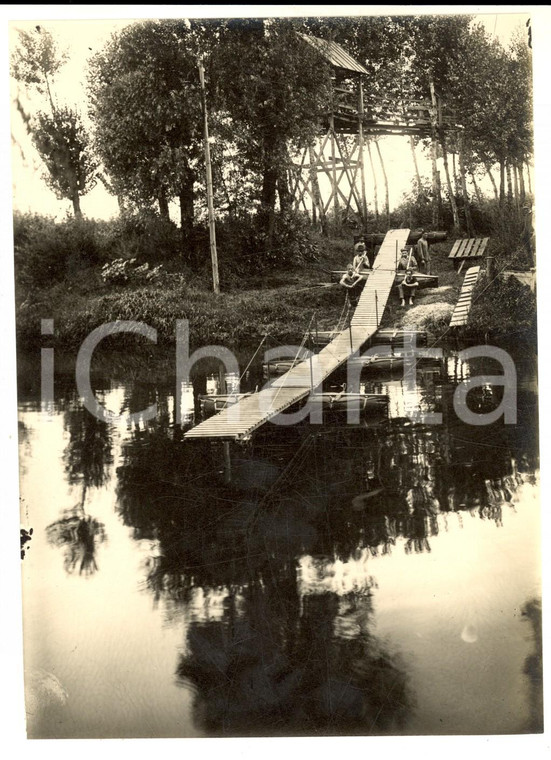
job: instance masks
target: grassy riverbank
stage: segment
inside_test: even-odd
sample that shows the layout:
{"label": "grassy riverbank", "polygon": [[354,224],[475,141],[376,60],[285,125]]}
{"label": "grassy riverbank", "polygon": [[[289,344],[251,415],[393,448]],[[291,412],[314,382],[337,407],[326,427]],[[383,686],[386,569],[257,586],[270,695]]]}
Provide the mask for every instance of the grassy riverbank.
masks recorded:
{"label": "grassy riverbank", "polygon": [[[120,320],[143,322],[157,330],[159,346],[171,347],[174,343],[176,319],[189,319],[191,347],[219,344],[231,347],[256,345],[267,332],[274,343],[299,343],[309,325],[328,330],[337,325],[345,300],[343,289],[329,282],[328,269],[345,267],[351,257],[353,239],[316,239],[316,254],[310,262],[258,272],[253,268],[219,296],[211,292],[208,278],[191,277],[188,272],[164,271],[150,281],[105,282],[99,265],[85,266],[67,272],[63,278],[48,286],[26,290],[20,287],[16,300],[18,345],[20,349],[36,349],[45,343],[41,333],[41,319],[54,319],[54,345],[62,350],[76,351],[86,336],[95,328],[105,323]],[[459,296],[463,275],[457,275],[448,257],[452,241],[431,245],[432,273],[439,276],[439,287],[420,290],[414,306],[401,307],[394,288],[382,319],[382,326],[409,327],[427,330],[433,341],[447,333],[453,307]],[[489,287],[486,281],[477,288],[471,324],[461,332],[468,337],[490,335],[498,340],[503,337],[535,336],[535,299],[524,286],[512,279],[505,282],[497,281]],[[109,339],[105,346],[150,355],[156,350],[146,339],[126,333]]]}
{"label": "grassy riverbank", "polygon": [[[252,277],[239,288],[217,295],[211,291],[186,282],[183,275],[166,273],[153,282],[146,284],[108,285],[103,282],[97,270],[90,268],[23,299],[17,307],[17,337],[20,348],[32,348],[41,344],[40,320],[47,318],[54,319],[56,345],[69,350],[76,349],[91,330],[106,322],[129,320],[144,322],[158,330],[158,345],[169,345],[174,341],[176,319],[189,319],[192,346],[219,344],[231,346],[257,343],[266,332],[278,343],[295,342],[300,339],[316,312],[319,329],[331,328],[337,323],[344,301],[344,294],[337,284],[331,284],[325,268],[344,265],[349,257],[348,247],[340,241],[334,246],[335,264],[322,255],[316,263],[304,268],[290,267],[281,272],[275,271],[263,277]],[[130,344],[136,349],[139,344],[129,334],[112,338],[119,345]]]}

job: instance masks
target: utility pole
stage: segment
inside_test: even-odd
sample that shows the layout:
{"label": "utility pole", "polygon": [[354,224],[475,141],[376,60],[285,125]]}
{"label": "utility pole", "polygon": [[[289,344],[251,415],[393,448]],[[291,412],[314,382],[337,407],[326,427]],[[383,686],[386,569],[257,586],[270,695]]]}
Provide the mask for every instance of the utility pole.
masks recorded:
{"label": "utility pole", "polygon": [[204,146],[206,173],[206,181],[208,213],[209,234],[213,281],[213,289],[215,293],[220,294],[216,240],[213,197],[212,172],[211,164],[208,125],[208,121],[203,63],[201,57],[198,58],[198,64],[201,92],[201,97],[204,121]]}
{"label": "utility pole", "polygon": [[363,84],[360,74],[358,78],[359,84],[359,107],[358,130],[359,157],[360,167],[361,195],[363,224],[364,230],[366,230],[367,220],[367,212],[366,191],[365,180],[364,157],[364,138],[363,129],[364,105]]}

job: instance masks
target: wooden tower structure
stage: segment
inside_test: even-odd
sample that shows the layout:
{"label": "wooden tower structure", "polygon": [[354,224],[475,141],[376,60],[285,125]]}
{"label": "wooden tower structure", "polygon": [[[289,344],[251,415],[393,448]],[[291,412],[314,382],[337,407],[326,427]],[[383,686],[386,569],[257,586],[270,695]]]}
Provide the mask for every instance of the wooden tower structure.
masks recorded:
{"label": "wooden tower structure", "polygon": [[[330,64],[332,69],[330,102],[327,111],[321,115],[319,136],[312,144],[301,146],[298,157],[290,168],[292,194],[296,211],[302,208],[311,216],[314,223],[319,222],[324,228],[327,214],[332,209],[337,226],[342,215],[352,215],[360,228],[364,229],[367,219],[366,183],[364,156],[366,136],[389,135],[413,135],[423,137],[434,136],[437,129],[444,129],[455,123],[454,114],[446,111],[436,96],[430,101],[410,103],[395,103],[388,100],[371,98],[365,104],[364,80],[368,73],[364,67],[335,42],[301,34],[304,41],[316,49]],[[323,198],[320,189],[319,175],[328,178],[330,190],[329,197]]]}

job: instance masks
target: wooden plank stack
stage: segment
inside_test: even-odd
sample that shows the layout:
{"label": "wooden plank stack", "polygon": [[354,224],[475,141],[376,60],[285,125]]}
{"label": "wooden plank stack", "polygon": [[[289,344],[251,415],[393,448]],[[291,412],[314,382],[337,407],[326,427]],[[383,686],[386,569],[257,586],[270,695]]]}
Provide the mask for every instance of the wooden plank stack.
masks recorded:
{"label": "wooden plank stack", "polygon": [[483,257],[489,241],[489,238],[468,238],[456,240],[448,257],[456,262],[461,262],[458,271],[460,272],[466,260],[472,260]]}

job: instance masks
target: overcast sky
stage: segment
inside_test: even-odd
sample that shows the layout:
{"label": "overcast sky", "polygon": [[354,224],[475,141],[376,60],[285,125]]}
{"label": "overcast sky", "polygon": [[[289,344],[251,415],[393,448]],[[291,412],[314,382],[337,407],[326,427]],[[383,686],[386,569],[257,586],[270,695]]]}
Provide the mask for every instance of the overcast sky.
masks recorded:
{"label": "overcast sky", "polygon": [[[104,45],[110,34],[128,23],[130,19],[122,20],[131,10],[135,17],[179,16],[183,6],[78,6],[16,6],[17,13],[10,14],[10,26],[10,46],[17,40],[17,29],[33,27],[38,21],[58,37],[60,42],[69,52],[69,62],[58,78],[57,89],[58,96],[69,103],[83,106],[85,95],[86,60]],[[42,180],[43,167],[16,113],[12,113],[13,157],[13,207],[25,211],[30,210],[62,217],[71,209],[69,201],[58,201]],[[389,178],[391,208],[398,204],[404,192],[409,190],[414,173],[408,141],[406,137],[386,137],[380,142]],[[484,13],[475,17],[483,23],[490,34],[494,34],[506,45],[515,29],[524,29],[528,14],[505,12]],[[82,199],[83,214],[90,217],[106,218],[117,213],[117,205],[100,184]],[[186,16],[227,16],[250,15],[254,6],[186,6]],[[312,15],[312,6],[261,6],[262,15]],[[365,6],[339,6],[337,10],[340,15],[353,15],[365,10]],[[419,148],[420,172],[428,177],[430,173],[428,161],[423,159]],[[315,9],[318,15],[336,15],[335,6],[328,8],[321,6]],[[370,176],[367,172],[368,202],[372,200]],[[381,173],[377,169],[380,199],[383,181]],[[424,12],[434,12],[435,8],[424,6]],[[402,12],[413,13],[413,7],[409,6]],[[370,6],[370,12],[377,11],[377,6]],[[459,11],[450,6],[445,11]],[[393,5],[391,12],[396,14],[397,8]],[[381,7],[380,12],[390,11]]]}

